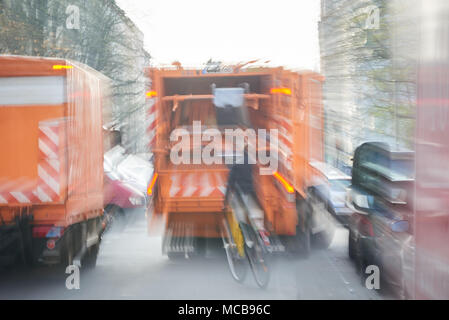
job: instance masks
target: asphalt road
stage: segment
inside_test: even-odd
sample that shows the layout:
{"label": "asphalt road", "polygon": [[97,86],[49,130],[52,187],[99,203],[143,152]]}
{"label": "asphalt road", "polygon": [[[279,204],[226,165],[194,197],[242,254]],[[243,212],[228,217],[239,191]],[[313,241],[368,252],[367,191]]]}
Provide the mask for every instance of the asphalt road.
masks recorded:
{"label": "asphalt road", "polygon": [[0,299],[262,299],[383,299],[388,298],[385,294],[365,288],[362,284],[353,264],[347,256],[347,230],[339,225],[330,249],[313,252],[308,259],[295,260],[291,258],[279,256],[274,259],[272,274],[269,286],[264,290],[259,289],[249,273],[243,285],[236,282],[231,278],[223,250],[218,247],[209,250],[206,257],[173,262],[161,254],[161,237],[157,234],[148,236],[145,218],[142,212],[129,212],[129,220],[123,231],[113,229],[104,236],[95,270],[80,272],[80,289],[67,290],[65,281],[68,276],[63,268],[43,267],[32,269],[17,267],[0,272]]}

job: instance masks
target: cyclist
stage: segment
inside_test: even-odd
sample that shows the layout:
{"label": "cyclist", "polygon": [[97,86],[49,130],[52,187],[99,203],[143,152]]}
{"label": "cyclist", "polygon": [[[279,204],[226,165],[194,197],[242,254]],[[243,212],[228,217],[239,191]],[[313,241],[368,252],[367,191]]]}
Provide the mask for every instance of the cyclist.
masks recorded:
{"label": "cyclist", "polygon": [[[236,163],[231,166],[228,181],[225,198],[227,203],[231,206],[239,223],[246,226],[249,222],[250,226],[258,233],[267,247],[270,245],[268,234],[264,226],[264,213],[260,206],[254,189],[253,176],[253,170],[254,164],[250,164],[247,149],[246,147],[242,155],[243,159],[243,163]],[[241,231],[245,233],[245,229]]]}

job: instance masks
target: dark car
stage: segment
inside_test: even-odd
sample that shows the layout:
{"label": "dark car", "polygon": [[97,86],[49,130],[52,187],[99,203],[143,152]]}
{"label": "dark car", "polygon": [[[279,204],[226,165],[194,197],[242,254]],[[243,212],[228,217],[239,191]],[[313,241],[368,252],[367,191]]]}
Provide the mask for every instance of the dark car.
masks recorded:
{"label": "dark car", "polygon": [[357,148],[354,154],[352,185],[348,190],[346,203],[354,212],[349,221],[349,256],[355,261],[364,281],[367,276],[366,268],[371,265],[379,267],[381,282],[388,283],[401,298],[406,298],[409,290],[413,251],[412,240],[412,211],[414,172],[414,152],[407,150],[395,150],[383,143],[373,142],[363,144]]}
{"label": "dark car", "polygon": [[351,184],[351,176],[324,162],[316,162],[316,161],[309,164],[320,173],[319,177],[322,177],[323,181],[318,181],[314,187],[312,196],[316,203],[324,207],[326,211],[333,215],[340,223],[346,226],[348,219],[352,214],[352,210],[346,206],[345,200],[346,196],[346,190]]}

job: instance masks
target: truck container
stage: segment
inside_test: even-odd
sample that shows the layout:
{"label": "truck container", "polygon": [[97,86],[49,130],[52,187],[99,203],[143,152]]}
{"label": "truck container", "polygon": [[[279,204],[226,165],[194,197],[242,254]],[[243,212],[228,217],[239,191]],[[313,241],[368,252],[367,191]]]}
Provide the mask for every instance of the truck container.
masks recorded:
{"label": "truck container", "polygon": [[[154,196],[154,217],[161,213],[165,219],[165,232],[164,251],[184,253],[194,251],[199,239],[219,237],[229,168],[223,163],[206,164],[193,156],[190,163],[174,164],[170,156],[174,144],[179,143],[176,130],[182,129],[192,140],[182,141],[193,150],[199,145],[203,148],[211,140],[195,140],[195,133],[218,127],[222,134],[225,128],[219,125],[221,115],[217,115],[214,105],[213,88],[237,88],[243,85],[247,89],[244,96],[250,122],[255,132],[265,128],[267,134],[263,139],[274,141],[255,146],[259,150],[264,150],[277,155],[273,167],[258,162],[253,173],[257,197],[265,213],[265,224],[273,235],[285,237],[276,248],[285,249],[285,243],[295,252],[301,247],[308,252],[312,235],[312,222],[313,211],[307,203],[308,195],[316,180],[310,162],[323,160],[323,115],[321,94],[322,76],[313,72],[294,72],[280,68],[254,67],[230,67],[216,70],[186,69],[179,65],[175,68],[150,68],[149,73],[152,83],[151,89],[147,94],[150,103],[148,132],[151,138],[150,146],[154,155],[155,179],[149,190]],[[316,235],[325,230],[314,228]],[[195,121],[200,121],[201,127],[195,128]],[[278,134],[269,136],[272,129]],[[222,146],[227,143],[223,137]],[[169,138],[174,134],[174,139]]]}
{"label": "truck container", "polygon": [[108,108],[108,79],[95,70],[76,62],[60,59],[14,56],[0,56],[0,148],[1,152],[0,163],[0,254],[4,262],[13,262],[18,256],[29,263],[61,263],[72,264],[74,260],[79,261],[84,257],[86,264],[91,265],[95,263],[100,241],[101,223],[103,212],[103,135],[102,131],[103,115],[102,110]]}

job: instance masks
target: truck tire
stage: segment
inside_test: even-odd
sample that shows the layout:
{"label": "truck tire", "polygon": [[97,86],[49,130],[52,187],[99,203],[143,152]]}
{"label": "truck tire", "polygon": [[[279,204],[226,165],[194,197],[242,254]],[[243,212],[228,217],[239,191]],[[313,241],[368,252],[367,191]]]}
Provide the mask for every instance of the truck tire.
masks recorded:
{"label": "truck tire", "polygon": [[20,225],[21,235],[21,240],[23,245],[24,255],[25,260],[24,261],[26,266],[32,267],[36,265],[35,260],[36,260],[33,253],[33,248],[32,229],[30,223],[32,218],[28,217],[24,219],[23,220]]}
{"label": "truck tire", "polygon": [[181,261],[185,259],[185,253],[181,252],[168,252],[167,255],[169,259],[169,260],[176,261]]}
{"label": "truck tire", "polygon": [[313,235],[312,239],[313,247],[316,249],[323,250],[329,248],[330,244],[331,244],[334,237],[335,231],[334,227],[329,229],[330,230],[326,230]]}
{"label": "truck tire", "polygon": [[311,247],[311,233],[309,220],[310,212],[310,208],[308,208],[306,201],[301,199],[302,200],[298,200],[296,205],[298,218],[298,223],[296,227],[296,235],[287,237],[286,242],[286,247],[291,256],[296,259],[301,258],[306,258],[310,255]]}
{"label": "truck tire", "polygon": [[85,258],[82,265],[84,267],[87,269],[92,269],[96,267],[97,258],[98,256],[100,243],[99,242],[89,248]]}
{"label": "truck tire", "polygon": [[[298,221],[303,221],[304,227],[300,228],[301,242],[301,253],[304,258],[308,258],[310,254],[311,250],[312,235],[311,228],[311,218],[313,213],[313,209],[307,201],[302,200],[297,208],[299,210],[298,215]],[[301,219],[301,215],[304,217]]]}
{"label": "truck tire", "polygon": [[301,232],[301,247],[302,245],[301,251],[302,255],[304,258],[308,258],[310,254],[311,250],[311,232],[309,223],[306,223],[306,225],[305,230]]}
{"label": "truck tire", "polygon": [[72,230],[71,230],[65,235],[63,245],[64,243],[64,247],[62,251],[61,263],[62,263],[64,267],[66,267],[73,264],[74,254],[75,256],[74,249],[75,251],[73,239]]}

